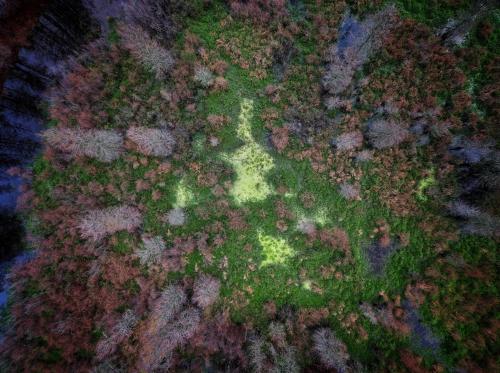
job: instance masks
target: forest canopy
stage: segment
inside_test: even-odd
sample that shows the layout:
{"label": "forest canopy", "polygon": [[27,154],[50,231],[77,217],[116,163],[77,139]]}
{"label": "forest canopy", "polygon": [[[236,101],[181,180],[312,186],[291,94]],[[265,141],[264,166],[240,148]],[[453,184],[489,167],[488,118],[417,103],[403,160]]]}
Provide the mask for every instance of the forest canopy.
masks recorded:
{"label": "forest canopy", "polygon": [[495,1],[451,0],[440,1],[290,0],[86,0],[41,2],[0,0],[0,18],[6,26],[24,17],[17,40],[0,37],[2,83],[2,126],[0,158],[6,171],[22,180],[15,219],[21,219],[23,228],[12,233],[12,242],[24,242],[32,256],[11,268],[8,277],[8,300],[1,310],[0,371],[11,372],[454,372],[494,372],[499,370],[499,270],[500,208],[499,93],[500,9]]}

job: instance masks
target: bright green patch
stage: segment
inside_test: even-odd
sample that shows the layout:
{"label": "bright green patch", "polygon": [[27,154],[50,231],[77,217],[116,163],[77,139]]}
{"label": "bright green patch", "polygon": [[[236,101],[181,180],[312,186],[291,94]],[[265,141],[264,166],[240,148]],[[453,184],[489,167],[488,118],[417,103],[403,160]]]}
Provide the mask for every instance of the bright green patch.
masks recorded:
{"label": "bright green patch", "polygon": [[[35,177],[33,187],[44,208],[56,207],[52,194],[56,187],[70,184],[78,190],[92,181],[119,189],[126,178],[125,190],[145,207],[142,232],[162,236],[170,249],[175,237],[195,237],[206,233],[214,255],[209,261],[197,250],[188,256],[185,270],[165,276],[168,281],[176,281],[185,276],[195,277],[201,272],[209,273],[221,279],[221,304],[230,311],[234,320],[253,324],[262,332],[269,320],[263,310],[265,302],[274,301],[278,308],[289,307],[295,309],[329,307],[331,315],[324,323],[332,327],[347,343],[351,354],[369,367],[379,362],[379,351],[384,353],[383,359],[396,360],[400,350],[408,347],[408,341],[378,325],[372,325],[360,315],[359,303],[377,300],[381,291],[393,296],[404,295],[406,285],[423,276],[424,270],[435,260],[437,240],[423,230],[424,219],[416,213],[409,217],[396,216],[383,205],[373,190],[385,182],[371,172],[371,164],[363,165],[362,201],[348,201],[342,197],[328,175],[315,172],[309,160],[298,161],[276,152],[266,145],[268,131],[260,115],[267,109],[277,110],[280,117],[274,122],[281,125],[285,120],[284,109],[262,94],[267,84],[278,84],[269,68],[265,79],[253,78],[250,71],[233,64],[222,48],[217,47],[219,40],[239,39],[242,56],[249,59],[264,39],[254,41],[250,24],[232,20],[224,27],[220,21],[228,14],[219,3],[195,20],[190,20],[189,31],[197,35],[211,55],[230,63],[224,76],[230,86],[222,92],[202,91],[197,93],[196,112],[181,109],[179,122],[194,139],[180,158],[172,160],[173,172],[163,176],[147,190],[136,192],[136,181],[146,179],[145,175],[156,167],[151,160],[138,166],[122,159],[106,166],[90,160],[59,170],[41,158],[34,165]],[[107,84],[107,111],[112,116],[125,109],[129,95],[137,93],[145,102],[159,90],[159,84],[146,73],[140,72],[144,87],[136,87],[127,76],[137,67],[130,58],[115,66]],[[383,275],[375,278],[370,272],[362,248],[380,238],[375,232],[379,220],[385,220],[390,227],[391,238],[408,236],[408,244],[392,256]],[[306,56],[316,52],[317,45],[310,34],[314,29],[305,18],[309,30],[296,37],[298,54],[290,63],[293,74],[283,84],[284,90],[294,92],[299,103],[306,85],[318,83],[318,68],[311,74],[305,64]],[[307,218],[317,229],[342,230],[348,239],[347,249],[312,239],[297,229],[297,224]],[[227,195],[215,196],[211,187],[197,185],[195,171],[188,171],[187,161],[201,165],[202,172],[216,170],[218,187],[224,186]],[[121,232],[114,236],[110,246],[111,255],[131,255],[140,235]],[[415,170],[410,179],[417,181],[417,199],[426,202],[428,189],[436,184],[434,169],[427,178],[418,180],[420,173]],[[345,328],[340,319],[350,314],[356,314],[369,336],[366,341]],[[415,7],[406,1],[399,1],[413,14],[425,15],[432,9],[448,9],[438,17],[441,21],[446,14],[455,14],[446,6],[416,3]],[[162,218],[173,207],[183,208],[188,216],[187,223],[178,227],[167,226]],[[465,288],[471,292],[482,292],[477,283],[445,280],[442,297]],[[208,115],[223,115],[230,120],[220,128],[199,128],[194,135],[191,124],[206,122]],[[245,226],[233,228],[224,208],[213,207],[215,202],[224,202],[229,210],[241,213]],[[467,260],[487,244],[474,241],[459,248]],[[27,281],[23,296],[36,296],[43,291],[39,283]],[[99,203],[110,206],[122,203],[121,199],[106,192]],[[132,294],[140,293],[139,281],[129,280],[123,289]],[[382,79],[398,71],[398,65],[386,65],[378,73]],[[292,136],[286,151],[308,148]],[[283,218],[275,207],[282,203],[292,214]],[[305,207],[301,199],[305,192],[312,196],[312,206]],[[125,128],[126,123],[117,123],[112,119],[105,127]],[[207,144],[208,136],[216,136],[219,144],[212,147]],[[464,350],[453,354],[453,362],[468,354]],[[426,312],[426,322],[436,324],[431,314]],[[53,276],[57,268],[46,268],[47,276]],[[123,312],[131,305],[123,304],[115,310]],[[444,331],[445,320],[439,320],[437,328]],[[289,191],[278,196],[278,187],[285,187]],[[467,337],[476,324],[464,328]],[[97,172],[90,174],[85,166],[92,166]],[[224,242],[213,246],[216,236]],[[496,294],[494,289],[488,288],[485,294]],[[298,103],[288,102],[284,106],[291,107]],[[147,269],[143,268],[142,276],[147,277]],[[471,84],[470,94],[477,89]],[[152,199],[153,190],[159,197]],[[101,286],[111,286],[102,280]],[[498,258],[488,257],[492,263]],[[373,345],[379,348],[375,355]]]}
{"label": "bright green patch", "polygon": [[236,173],[236,179],[231,194],[239,204],[240,203],[263,200],[272,193],[271,188],[266,181],[265,174],[273,168],[273,159],[254,139],[251,130],[251,122],[253,107],[253,101],[248,99],[244,99],[241,105],[241,111],[237,131],[238,137],[246,143],[233,153],[226,155],[225,158],[233,166]]}
{"label": "bright green patch", "polygon": [[432,169],[429,176],[419,181],[417,189],[417,198],[422,201],[426,201],[428,199],[426,195],[425,196],[425,191],[430,187],[431,187],[436,184],[436,180],[434,174],[435,173],[434,169]]}
{"label": "bright green patch", "polygon": [[294,251],[287,242],[287,241],[283,239],[265,235],[261,232],[258,232],[258,236],[259,242],[262,248],[262,252],[265,258],[260,265],[262,267],[270,265],[279,264],[285,264],[288,259],[294,255]]}
{"label": "bright green patch", "polygon": [[175,201],[174,207],[182,208],[186,207],[191,204],[194,200],[194,196],[192,190],[188,187],[187,182],[185,178],[182,178],[177,185],[175,193],[176,199],[176,203]]}

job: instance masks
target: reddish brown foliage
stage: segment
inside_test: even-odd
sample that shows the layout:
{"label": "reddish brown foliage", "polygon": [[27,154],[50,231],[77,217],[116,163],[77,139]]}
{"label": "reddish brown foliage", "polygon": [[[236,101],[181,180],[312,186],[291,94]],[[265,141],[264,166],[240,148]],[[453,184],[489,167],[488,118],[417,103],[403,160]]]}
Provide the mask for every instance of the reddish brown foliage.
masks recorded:
{"label": "reddish brown foliage", "polygon": [[[123,262],[116,258],[107,258],[103,256],[99,266],[94,266],[95,248],[78,244],[76,231],[75,212],[69,205],[41,214],[44,224],[55,227],[55,234],[40,243],[39,256],[13,273],[13,282],[16,289],[15,296],[17,301],[13,309],[13,314],[16,320],[14,334],[9,335],[5,345],[17,368],[24,371],[48,371],[41,357],[48,356],[58,349],[61,358],[51,366],[50,371],[57,372],[67,371],[71,367],[77,367],[77,371],[88,371],[88,362],[78,361],[78,351],[92,351],[94,347],[91,338],[96,321],[104,316],[108,318],[123,301],[130,302],[132,294],[121,290],[130,278],[139,274],[130,266],[130,262]],[[99,277],[103,268],[106,278],[114,287],[95,287],[93,281]],[[43,338],[44,344],[32,344],[35,337]],[[35,286],[35,295],[28,295],[31,290]],[[54,270],[47,271],[48,267]]]}
{"label": "reddish brown foliage", "polygon": [[208,124],[209,123],[213,129],[218,130],[222,128],[225,125],[229,123],[229,119],[227,116],[221,115],[216,115],[212,114],[207,117]]}
{"label": "reddish brown foliage", "polygon": [[348,234],[343,230],[339,228],[334,228],[330,229],[323,229],[319,231],[319,238],[323,243],[335,248],[339,249],[345,253],[347,257],[351,256],[349,240]]}
{"label": "reddish brown foliage", "polygon": [[285,148],[287,147],[289,140],[289,131],[287,127],[275,127],[272,129],[271,140],[274,146],[279,153],[282,153]]}
{"label": "reddish brown foliage", "polygon": [[215,78],[212,89],[217,92],[219,91],[223,91],[227,90],[229,86],[229,82],[224,78],[219,76]]}
{"label": "reddish brown foliage", "polygon": [[269,301],[265,303],[263,307],[266,314],[270,319],[274,319],[276,315],[277,309],[276,305],[274,301]]}
{"label": "reddish brown foliage", "polygon": [[213,319],[204,322],[191,340],[188,350],[196,354],[196,356],[203,356],[206,360],[210,360],[215,355],[222,355],[226,364],[232,363],[236,366],[242,367],[246,365],[246,355],[244,349],[244,344],[246,340],[246,332],[243,327],[232,323],[227,312],[216,315]]}
{"label": "reddish brown foliage", "polygon": [[[86,67],[80,64],[75,64],[71,72],[65,76],[59,87],[52,94],[50,113],[51,117],[58,120],[61,125],[65,126],[69,125],[72,118],[76,119],[79,125],[83,128],[92,128],[97,126],[104,120],[106,115],[102,109],[102,104],[105,93],[103,79],[103,73],[106,73],[101,69]],[[92,50],[91,56],[96,60],[102,58],[101,51],[97,50]],[[111,53],[111,63],[117,62],[118,53]],[[108,70],[111,65],[107,65]]]}
{"label": "reddish brown foliage", "polygon": [[414,354],[410,351],[409,350],[405,350],[400,352],[400,356],[401,360],[407,369],[412,373],[429,373],[429,371],[422,366],[422,357],[419,356]]}
{"label": "reddish brown foliage", "polygon": [[175,83],[173,91],[162,91],[162,97],[167,100],[172,108],[177,109],[181,103],[185,103],[193,97],[193,93],[189,86],[189,82],[192,76],[192,68],[193,67],[181,60],[176,65],[170,75]]}
{"label": "reddish brown foliage", "polygon": [[315,203],[315,195],[310,192],[303,192],[305,193],[301,194],[299,198],[300,198],[302,205],[306,208],[310,208],[314,207]]}
{"label": "reddish brown foliage", "polygon": [[304,308],[299,311],[297,318],[297,322],[299,329],[306,329],[307,327],[316,326],[329,316],[329,310],[326,308],[315,309],[311,308]]}
{"label": "reddish brown foliage", "polygon": [[258,24],[264,25],[273,20],[280,20],[287,16],[286,4],[286,0],[249,0],[245,1],[235,0],[229,0],[232,13],[237,16],[243,19],[248,19]]}
{"label": "reddish brown foliage", "polygon": [[292,211],[287,208],[286,203],[282,200],[277,200],[275,204],[275,211],[278,217],[278,218],[291,220],[295,219],[295,215]]}
{"label": "reddish brown foliage", "polygon": [[216,74],[222,76],[224,75],[228,67],[228,63],[223,60],[217,60],[210,65],[210,69]]}
{"label": "reddish brown foliage", "polygon": [[240,231],[244,230],[248,228],[248,224],[246,222],[244,217],[240,211],[238,210],[232,210],[228,212],[229,222],[229,228],[235,231]]}
{"label": "reddish brown foliage", "polygon": [[212,187],[216,185],[218,181],[218,177],[216,173],[210,171],[205,173],[200,173],[197,178],[197,181],[198,185],[208,187]]}
{"label": "reddish brown foliage", "polygon": [[275,225],[276,225],[276,228],[281,232],[285,232],[288,228],[288,226],[285,221],[281,220],[278,220]]}

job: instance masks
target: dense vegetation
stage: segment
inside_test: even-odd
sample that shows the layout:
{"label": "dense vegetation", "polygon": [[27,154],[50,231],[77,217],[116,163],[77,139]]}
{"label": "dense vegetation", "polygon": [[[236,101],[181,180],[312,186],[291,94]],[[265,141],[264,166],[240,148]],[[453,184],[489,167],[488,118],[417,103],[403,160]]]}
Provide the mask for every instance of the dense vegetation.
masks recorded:
{"label": "dense vegetation", "polygon": [[130,0],[116,19],[101,15],[98,2],[88,2],[101,26],[101,35],[66,65],[62,79],[47,95],[47,128],[42,135],[46,148],[33,164],[31,184],[19,200],[36,257],[12,272],[13,287],[4,317],[3,366],[4,371],[62,372],[71,371],[120,372],[186,371],[331,372],[493,372],[499,370],[498,269],[499,211],[498,82],[500,11],[493,2],[451,1],[304,1],[262,0],[194,1]]}

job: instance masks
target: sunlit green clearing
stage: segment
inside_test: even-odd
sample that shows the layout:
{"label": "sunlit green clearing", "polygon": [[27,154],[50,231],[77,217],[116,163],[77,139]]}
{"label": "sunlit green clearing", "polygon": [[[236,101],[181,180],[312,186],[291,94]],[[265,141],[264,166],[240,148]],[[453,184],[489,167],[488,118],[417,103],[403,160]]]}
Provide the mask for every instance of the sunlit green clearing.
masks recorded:
{"label": "sunlit green clearing", "polygon": [[176,189],[176,201],[174,205],[175,208],[184,208],[190,204],[194,199],[194,197],[192,192],[187,185],[187,184],[184,178],[182,178],[179,182]]}
{"label": "sunlit green clearing", "polygon": [[271,187],[266,181],[265,176],[274,166],[273,158],[267,153],[261,145],[256,142],[251,133],[251,121],[253,114],[253,100],[247,99],[243,99],[238,120],[237,136],[246,143],[232,153],[224,156],[227,161],[232,165],[236,173],[236,180],[230,194],[231,194],[237,203],[240,203],[263,200],[272,193]]}
{"label": "sunlit green clearing", "polygon": [[284,264],[289,258],[293,257],[295,253],[292,247],[289,245],[285,239],[275,237],[263,234],[260,230],[258,233],[258,239],[260,244],[262,248],[262,254],[264,255],[265,259],[261,262],[260,267],[277,264]]}

